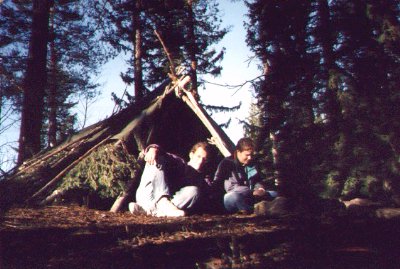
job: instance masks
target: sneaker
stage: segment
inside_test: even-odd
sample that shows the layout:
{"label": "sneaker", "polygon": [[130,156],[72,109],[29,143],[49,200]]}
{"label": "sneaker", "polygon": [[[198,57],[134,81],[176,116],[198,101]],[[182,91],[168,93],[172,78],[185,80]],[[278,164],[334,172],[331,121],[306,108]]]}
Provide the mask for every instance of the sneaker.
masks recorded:
{"label": "sneaker", "polygon": [[128,206],[130,213],[137,215],[138,214],[146,214],[146,211],[138,204],[134,202],[130,202]]}
{"label": "sneaker", "polygon": [[158,201],[156,205],[157,209],[156,208],[155,216],[160,217],[180,217],[185,216],[185,212],[176,207],[168,198],[164,197]]}

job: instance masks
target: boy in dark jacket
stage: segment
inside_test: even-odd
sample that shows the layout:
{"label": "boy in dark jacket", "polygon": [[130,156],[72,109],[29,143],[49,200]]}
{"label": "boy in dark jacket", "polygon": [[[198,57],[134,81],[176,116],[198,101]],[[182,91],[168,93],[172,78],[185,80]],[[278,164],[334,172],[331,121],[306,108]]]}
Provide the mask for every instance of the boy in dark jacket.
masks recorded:
{"label": "boy in dark jacket", "polygon": [[267,192],[263,183],[262,183],[260,175],[255,167],[251,165],[252,156],[254,152],[254,142],[249,138],[241,138],[237,144],[233,156],[223,159],[218,166],[212,185],[218,187],[223,185],[225,192],[223,200],[225,209],[230,213],[242,212],[247,213],[252,213],[255,201],[264,197],[268,197],[269,193]]}

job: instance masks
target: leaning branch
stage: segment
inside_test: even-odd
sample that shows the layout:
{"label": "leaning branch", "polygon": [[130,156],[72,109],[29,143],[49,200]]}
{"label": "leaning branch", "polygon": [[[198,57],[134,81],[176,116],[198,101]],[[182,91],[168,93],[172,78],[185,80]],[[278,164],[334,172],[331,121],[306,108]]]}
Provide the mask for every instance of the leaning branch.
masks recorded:
{"label": "leaning branch", "polygon": [[171,78],[172,80],[176,80],[175,67],[172,57],[172,56],[167,47],[165,43],[161,37],[161,36],[157,30],[154,30],[155,35],[156,35],[160,42],[169,61],[170,65],[170,71],[172,76]]}
{"label": "leaning branch", "polygon": [[182,100],[188,105],[199,118],[209,131],[213,137],[208,141],[215,145],[225,157],[229,156],[233,153],[234,146],[231,140],[222,132],[218,131],[216,124],[211,117],[208,117],[204,110],[198,103],[192,93],[186,90],[182,86],[182,90],[186,93],[181,96]]}

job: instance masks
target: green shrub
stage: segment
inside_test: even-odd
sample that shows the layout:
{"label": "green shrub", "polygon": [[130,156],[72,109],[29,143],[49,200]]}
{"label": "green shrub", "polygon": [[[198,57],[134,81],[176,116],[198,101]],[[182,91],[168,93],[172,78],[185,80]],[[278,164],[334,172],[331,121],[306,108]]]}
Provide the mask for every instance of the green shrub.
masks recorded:
{"label": "green shrub", "polygon": [[361,186],[361,180],[355,177],[348,177],[345,183],[342,191],[341,196],[348,199],[351,198],[358,197],[360,193],[359,191]]}
{"label": "green shrub", "polygon": [[77,164],[64,178],[59,188],[61,190],[84,189],[91,193],[95,193],[101,198],[116,198],[120,193],[126,189],[127,182],[138,177],[139,173],[141,172],[141,168],[136,158],[132,155],[126,152],[121,148],[116,148],[114,145],[110,144],[99,148]]}
{"label": "green shrub", "polygon": [[334,172],[329,173],[326,178],[322,183],[320,197],[324,199],[328,199],[337,198],[337,197],[340,192],[339,187],[340,187],[338,182],[337,181],[338,172],[336,171],[332,171]]}

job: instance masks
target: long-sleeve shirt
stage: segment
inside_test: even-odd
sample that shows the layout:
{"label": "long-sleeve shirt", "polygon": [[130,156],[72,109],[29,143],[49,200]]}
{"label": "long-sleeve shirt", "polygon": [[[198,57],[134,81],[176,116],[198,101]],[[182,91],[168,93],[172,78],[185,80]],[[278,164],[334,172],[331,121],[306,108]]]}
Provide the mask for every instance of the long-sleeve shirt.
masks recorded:
{"label": "long-sleeve shirt", "polygon": [[163,164],[166,166],[162,168],[165,171],[167,182],[170,188],[173,192],[183,187],[188,186],[195,186],[202,187],[206,184],[205,179],[205,175],[192,167],[188,165],[184,159],[174,154],[164,151],[161,147],[156,144],[151,144],[146,148],[145,153],[151,148],[157,148],[159,151],[157,158],[163,158]]}
{"label": "long-sleeve shirt", "polygon": [[248,187],[251,191],[259,188],[264,188],[263,184],[262,184],[260,175],[255,167],[250,165],[243,166],[239,161],[231,157],[225,158],[219,163],[212,185],[219,186],[223,185],[225,192],[229,192],[234,191],[238,188]]}

